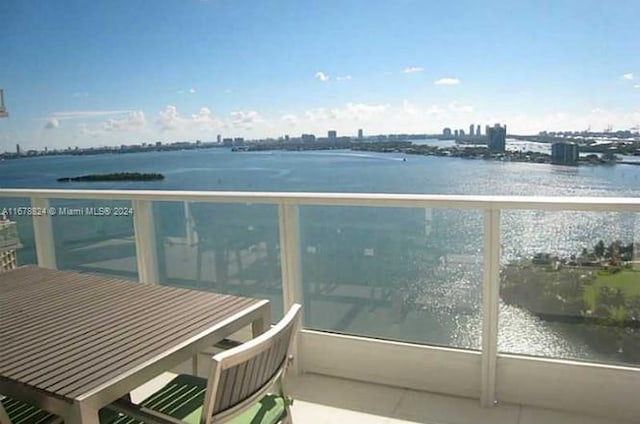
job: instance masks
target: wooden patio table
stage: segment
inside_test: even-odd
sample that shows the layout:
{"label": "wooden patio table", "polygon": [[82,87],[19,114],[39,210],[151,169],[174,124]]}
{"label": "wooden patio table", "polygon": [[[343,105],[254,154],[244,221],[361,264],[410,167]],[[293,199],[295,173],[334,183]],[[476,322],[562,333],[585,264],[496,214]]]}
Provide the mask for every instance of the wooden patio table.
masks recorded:
{"label": "wooden patio table", "polygon": [[270,301],[125,281],[116,278],[26,266],[0,274],[0,393],[29,402],[62,417],[69,423],[97,423],[99,410],[152,378],[194,357],[199,352],[247,325],[252,325],[254,336],[266,330],[270,323]]}

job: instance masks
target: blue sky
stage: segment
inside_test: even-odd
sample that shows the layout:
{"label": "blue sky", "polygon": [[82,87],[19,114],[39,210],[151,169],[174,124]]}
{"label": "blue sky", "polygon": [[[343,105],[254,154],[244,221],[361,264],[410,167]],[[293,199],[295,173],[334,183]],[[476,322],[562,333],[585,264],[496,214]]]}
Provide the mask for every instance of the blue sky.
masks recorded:
{"label": "blue sky", "polygon": [[626,128],[640,126],[640,1],[510,1],[343,0],[305,1],[180,0],[170,1],[3,0],[0,4],[0,80],[10,117],[0,121],[0,151],[13,150],[16,142],[27,148],[80,146],[179,140],[214,140],[217,134],[258,138],[310,132],[320,135],[333,128],[341,134],[354,134],[360,127],[367,133],[438,132],[445,126],[468,129],[469,124],[507,123],[511,133],[528,133],[540,130]]}

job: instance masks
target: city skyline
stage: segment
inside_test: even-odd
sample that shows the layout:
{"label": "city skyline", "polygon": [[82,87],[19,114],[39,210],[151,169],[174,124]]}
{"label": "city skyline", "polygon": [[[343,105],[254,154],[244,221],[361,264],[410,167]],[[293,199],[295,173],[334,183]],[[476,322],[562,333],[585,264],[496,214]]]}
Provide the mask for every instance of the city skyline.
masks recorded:
{"label": "city skyline", "polygon": [[635,23],[640,4],[624,0],[612,5],[603,1],[519,2],[494,1],[480,5],[473,2],[438,4],[408,0],[392,4],[388,1],[329,1],[305,6],[288,0],[270,3],[193,0],[179,3],[163,2],[154,3],[114,1],[99,6],[73,0],[47,4],[10,0],[0,4],[0,60],[9,66],[0,67],[0,82],[9,118],[0,120],[0,151],[10,151],[19,143],[23,149],[61,149],[71,146],[106,146],[148,141],[214,140],[219,133],[254,139],[306,133],[325,134],[328,128],[353,136],[362,127],[368,134],[397,133],[440,133],[443,126],[468,129],[471,122],[507,122],[513,134],[534,134],[543,130],[628,129],[640,126],[640,58],[632,53],[640,32]]}

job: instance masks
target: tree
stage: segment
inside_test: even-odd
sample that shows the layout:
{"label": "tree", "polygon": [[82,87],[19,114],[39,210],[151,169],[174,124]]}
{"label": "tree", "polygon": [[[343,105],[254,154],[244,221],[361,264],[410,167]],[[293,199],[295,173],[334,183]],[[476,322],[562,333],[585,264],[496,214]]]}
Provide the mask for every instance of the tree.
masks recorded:
{"label": "tree", "polygon": [[599,240],[599,241],[594,247],[594,253],[598,258],[602,258],[604,256],[605,250],[605,246],[603,240]]}

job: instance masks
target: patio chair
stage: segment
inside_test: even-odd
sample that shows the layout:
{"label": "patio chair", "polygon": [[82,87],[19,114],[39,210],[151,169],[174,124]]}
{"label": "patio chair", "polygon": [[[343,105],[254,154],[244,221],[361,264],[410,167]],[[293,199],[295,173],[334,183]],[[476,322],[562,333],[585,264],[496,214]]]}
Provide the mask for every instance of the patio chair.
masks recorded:
{"label": "patio chair", "polygon": [[[203,424],[227,422],[236,423],[274,423],[278,422],[291,423],[291,413],[289,407],[293,401],[285,394],[283,381],[286,371],[292,360],[291,351],[295,334],[299,325],[301,306],[296,304],[288,312],[281,321],[268,331],[246,343],[215,355],[211,359],[211,370],[207,379],[186,375],[179,375],[157,392],[138,405],[133,404],[123,399],[119,400],[107,407],[122,414],[107,424],[130,424],[136,420],[151,424],[173,424],[183,422],[191,424]],[[276,393],[269,392],[274,386],[278,387]]]}
{"label": "patio chair", "polygon": [[42,410],[25,402],[20,401],[7,397],[0,396],[0,424],[50,424],[61,423],[62,421],[59,417]]}

